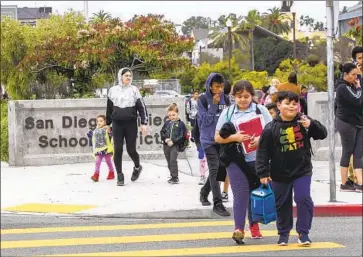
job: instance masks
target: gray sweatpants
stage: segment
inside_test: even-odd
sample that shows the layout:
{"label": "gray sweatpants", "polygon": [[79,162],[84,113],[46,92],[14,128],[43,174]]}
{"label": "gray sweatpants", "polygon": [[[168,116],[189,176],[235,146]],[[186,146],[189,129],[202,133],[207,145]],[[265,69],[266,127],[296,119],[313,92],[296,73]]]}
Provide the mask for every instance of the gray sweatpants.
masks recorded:
{"label": "gray sweatpants", "polygon": [[178,164],[177,159],[178,153],[179,153],[176,145],[174,145],[171,147],[167,146],[169,145],[164,145],[163,147],[165,158],[166,158],[171,177],[178,177]]}
{"label": "gray sweatpants", "polygon": [[363,156],[363,129],[345,122],[337,118],[336,121],[336,128],[339,133],[341,138],[342,150],[342,155],[340,163],[340,167],[349,167],[350,158],[353,154],[353,165],[354,169],[359,169],[363,168],[363,162],[362,158]]}

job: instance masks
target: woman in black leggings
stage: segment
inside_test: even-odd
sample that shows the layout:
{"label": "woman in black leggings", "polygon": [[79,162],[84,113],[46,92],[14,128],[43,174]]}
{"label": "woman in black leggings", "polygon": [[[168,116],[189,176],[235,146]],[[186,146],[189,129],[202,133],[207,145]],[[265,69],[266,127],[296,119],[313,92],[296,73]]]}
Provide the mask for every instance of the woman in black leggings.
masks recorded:
{"label": "woman in black leggings", "polygon": [[[361,84],[357,76],[359,72],[355,64],[348,63],[341,66],[342,78],[337,80],[336,87],[336,127],[341,137],[342,149],[342,155],[340,163],[341,169],[341,177],[342,183],[340,187],[341,191],[353,191],[362,192],[363,145],[363,98]],[[354,169],[357,179],[357,184],[347,183],[349,162],[352,155],[353,155],[353,163]]]}
{"label": "woman in black leggings", "polygon": [[108,96],[106,116],[107,124],[112,126],[112,130],[114,145],[114,162],[117,173],[117,186],[124,186],[124,175],[122,171],[122,156],[124,139],[126,142],[126,149],[130,157],[134,163],[134,167],[131,179],[131,181],[137,181],[142,170],[139,155],[136,150],[136,142],[138,129],[137,124],[137,113],[138,111],[141,121],[141,129],[144,135],[146,132],[146,126],[148,122],[148,116],[145,104],[137,87],[131,85],[132,79],[132,71],[128,68],[119,69],[118,76],[119,84],[110,88]]}

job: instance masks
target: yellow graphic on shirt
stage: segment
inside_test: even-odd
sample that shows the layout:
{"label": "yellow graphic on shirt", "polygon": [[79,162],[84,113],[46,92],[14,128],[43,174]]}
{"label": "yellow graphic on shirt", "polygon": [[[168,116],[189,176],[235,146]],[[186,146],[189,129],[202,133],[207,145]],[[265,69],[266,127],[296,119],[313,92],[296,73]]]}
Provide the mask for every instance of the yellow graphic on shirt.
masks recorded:
{"label": "yellow graphic on shirt", "polygon": [[300,149],[304,147],[303,135],[301,132],[300,126],[298,124],[297,126],[289,127],[285,129],[280,129],[280,134],[281,152],[285,152],[294,151]]}

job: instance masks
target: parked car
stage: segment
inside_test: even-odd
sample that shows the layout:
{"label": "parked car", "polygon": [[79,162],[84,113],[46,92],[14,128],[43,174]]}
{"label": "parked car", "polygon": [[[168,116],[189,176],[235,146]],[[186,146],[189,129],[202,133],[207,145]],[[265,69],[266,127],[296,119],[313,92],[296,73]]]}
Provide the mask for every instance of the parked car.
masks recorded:
{"label": "parked car", "polygon": [[181,97],[181,95],[175,91],[171,90],[157,90],[154,95],[154,96],[169,97]]}

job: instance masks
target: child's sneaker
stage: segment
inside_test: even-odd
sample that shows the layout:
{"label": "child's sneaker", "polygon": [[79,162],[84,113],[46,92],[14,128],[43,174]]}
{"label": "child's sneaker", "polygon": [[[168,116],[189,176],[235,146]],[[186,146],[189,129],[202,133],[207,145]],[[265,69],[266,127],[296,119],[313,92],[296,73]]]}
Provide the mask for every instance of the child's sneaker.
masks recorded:
{"label": "child's sneaker", "polygon": [[298,243],[303,246],[310,246],[312,242],[309,237],[308,234],[306,234],[300,233],[298,237]]}
{"label": "child's sneaker", "polygon": [[240,229],[236,229],[233,234],[232,239],[238,244],[242,244],[246,243],[244,241],[244,230]]}
{"label": "child's sneaker", "polygon": [[178,177],[174,177],[170,178],[167,182],[171,184],[178,184],[179,182],[179,181]]}
{"label": "child's sneaker", "polygon": [[342,183],[340,186],[340,191],[343,192],[354,192],[356,190],[356,186],[355,188],[354,184],[348,183],[348,182],[343,185]]}
{"label": "child's sneaker", "polygon": [[95,172],[93,176],[91,178],[94,182],[98,182],[99,180],[99,173],[97,173]]}
{"label": "child's sneaker", "polygon": [[277,243],[280,246],[287,246],[288,244],[289,238],[289,234],[280,234],[279,237],[279,239]]}
{"label": "child's sneaker", "polygon": [[228,193],[224,192],[222,194],[222,202],[228,202]]}
{"label": "child's sneaker", "polygon": [[260,231],[260,229],[258,223],[255,223],[250,226],[249,227],[250,232],[251,234],[251,238],[254,239],[262,239],[263,237]]}
{"label": "child's sneaker", "polygon": [[109,171],[107,178],[107,180],[113,180],[115,177],[114,171]]}
{"label": "child's sneaker", "polygon": [[200,179],[199,183],[197,184],[201,185],[204,185],[206,183],[206,179],[205,176],[201,176]]}

